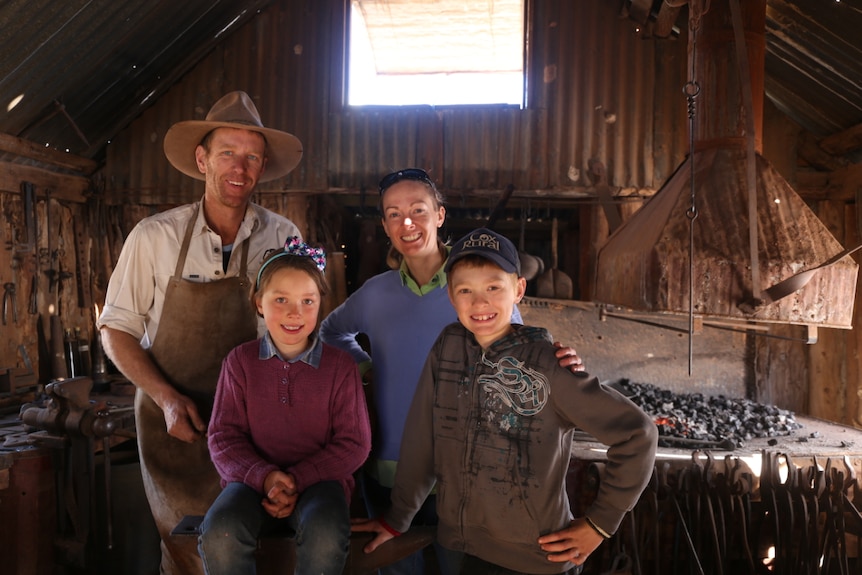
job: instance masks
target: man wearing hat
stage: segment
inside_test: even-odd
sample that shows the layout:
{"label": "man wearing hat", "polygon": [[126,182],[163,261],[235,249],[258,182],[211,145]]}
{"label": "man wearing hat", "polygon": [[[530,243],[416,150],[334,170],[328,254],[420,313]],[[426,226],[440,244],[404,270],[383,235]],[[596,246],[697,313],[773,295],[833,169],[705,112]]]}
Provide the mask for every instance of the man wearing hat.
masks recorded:
{"label": "man wearing hat", "polygon": [[264,127],[254,104],[248,94],[236,90],[217,100],[203,121],[183,121],[172,126],[165,136],[164,149],[169,162],[182,173],[205,182],[203,199],[141,220],[128,236],[108,286],[105,305],[98,322],[105,351],[117,367],[137,388],[135,401],[136,423],[144,486],[162,542],[161,572],[171,574],[204,573],[194,544],[178,546],[169,533],[185,515],[203,515],[220,491],[220,479],[210,460],[205,436],[222,360],[233,347],[258,336],[258,321],[250,300],[250,291],[266,250],[284,243],[286,237],[301,235],[294,223],[249,201],[257,183],[284,177],[298,164],[303,153],[300,141],[289,133]]}

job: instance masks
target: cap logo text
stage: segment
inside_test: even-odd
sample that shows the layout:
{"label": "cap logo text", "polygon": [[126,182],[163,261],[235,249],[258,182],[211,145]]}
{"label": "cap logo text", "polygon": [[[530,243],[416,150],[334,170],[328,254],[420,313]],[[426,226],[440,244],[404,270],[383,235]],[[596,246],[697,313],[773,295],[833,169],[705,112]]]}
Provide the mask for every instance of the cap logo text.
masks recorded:
{"label": "cap logo text", "polygon": [[480,247],[500,251],[500,245],[499,240],[487,234],[483,233],[469,237],[471,238],[464,242],[464,248],[473,248]]}

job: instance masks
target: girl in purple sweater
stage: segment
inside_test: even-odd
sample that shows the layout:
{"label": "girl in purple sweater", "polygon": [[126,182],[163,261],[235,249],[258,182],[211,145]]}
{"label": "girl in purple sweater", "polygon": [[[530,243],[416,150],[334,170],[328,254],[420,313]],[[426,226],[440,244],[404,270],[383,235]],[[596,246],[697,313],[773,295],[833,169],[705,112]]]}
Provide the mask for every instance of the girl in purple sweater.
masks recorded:
{"label": "girl in purple sweater", "polygon": [[[365,462],[371,446],[368,416],[357,367],[349,354],[321,342],[316,336],[321,299],[328,291],[324,277],[325,257],[322,249],[312,248],[292,237],[283,248],[264,261],[257,278],[254,302],[268,329],[263,338],[233,348],[223,363],[208,433],[209,450],[224,487],[202,522],[198,548],[208,575],[254,573],[257,542],[259,536],[276,531],[293,534],[296,544],[296,573],[342,574],[349,546],[349,498],[353,489],[353,473]],[[218,313],[218,302],[213,302],[213,313]]]}

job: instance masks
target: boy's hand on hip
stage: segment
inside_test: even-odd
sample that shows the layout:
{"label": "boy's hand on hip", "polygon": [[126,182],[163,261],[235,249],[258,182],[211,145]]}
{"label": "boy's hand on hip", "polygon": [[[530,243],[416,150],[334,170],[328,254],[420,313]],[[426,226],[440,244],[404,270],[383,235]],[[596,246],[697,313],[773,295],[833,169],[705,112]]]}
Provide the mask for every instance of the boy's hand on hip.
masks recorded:
{"label": "boy's hand on hip", "polygon": [[548,552],[548,560],[552,562],[563,562],[570,561],[575,564],[582,565],[590,554],[603,542],[604,538],[588,525],[584,518],[579,518],[572,521],[570,526],[559,531],[540,537],[538,542],[543,551]]}

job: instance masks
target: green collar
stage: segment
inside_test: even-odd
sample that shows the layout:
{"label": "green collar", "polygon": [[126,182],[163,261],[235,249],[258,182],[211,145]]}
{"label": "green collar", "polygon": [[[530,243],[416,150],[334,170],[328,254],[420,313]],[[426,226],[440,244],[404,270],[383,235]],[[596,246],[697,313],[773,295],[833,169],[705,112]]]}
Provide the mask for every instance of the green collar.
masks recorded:
{"label": "green collar", "polygon": [[421,286],[413,279],[409,272],[405,261],[402,260],[399,270],[401,278],[402,284],[410,289],[414,293],[419,296],[425,295],[435,289],[442,288],[447,286],[447,277],[444,271],[445,261],[438,270],[432,277],[428,283]]}

